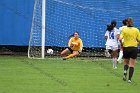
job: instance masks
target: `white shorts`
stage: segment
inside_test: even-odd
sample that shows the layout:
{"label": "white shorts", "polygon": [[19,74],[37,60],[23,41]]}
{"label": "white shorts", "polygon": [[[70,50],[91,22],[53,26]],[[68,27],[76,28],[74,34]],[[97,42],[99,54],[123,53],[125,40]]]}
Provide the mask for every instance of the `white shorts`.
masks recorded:
{"label": "white shorts", "polygon": [[110,50],[109,49],[113,51],[117,50],[118,48],[118,46],[106,46],[106,50]]}

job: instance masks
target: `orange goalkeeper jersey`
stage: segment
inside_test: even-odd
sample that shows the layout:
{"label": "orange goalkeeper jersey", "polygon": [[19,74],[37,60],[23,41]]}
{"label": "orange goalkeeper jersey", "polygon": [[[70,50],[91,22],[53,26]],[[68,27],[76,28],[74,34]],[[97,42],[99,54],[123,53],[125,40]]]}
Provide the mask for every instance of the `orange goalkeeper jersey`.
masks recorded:
{"label": "orange goalkeeper jersey", "polygon": [[72,37],[69,41],[68,45],[72,50],[77,51],[82,51],[83,45],[83,43],[81,39],[80,38],[76,39],[75,37]]}

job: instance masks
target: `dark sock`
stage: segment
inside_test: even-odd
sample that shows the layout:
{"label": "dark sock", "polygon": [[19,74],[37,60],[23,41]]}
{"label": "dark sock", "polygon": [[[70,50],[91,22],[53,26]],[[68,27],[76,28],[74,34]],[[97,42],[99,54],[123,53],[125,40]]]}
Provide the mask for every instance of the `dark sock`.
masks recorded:
{"label": "dark sock", "polygon": [[128,65],[124,65],[124,75],[128,74],[126,73],[128,69]]}
{"label": "dark sock", "polygon": [[133,75],[134,69],[134,67],[130,67],[129,70],[129,79],[130,81]]}

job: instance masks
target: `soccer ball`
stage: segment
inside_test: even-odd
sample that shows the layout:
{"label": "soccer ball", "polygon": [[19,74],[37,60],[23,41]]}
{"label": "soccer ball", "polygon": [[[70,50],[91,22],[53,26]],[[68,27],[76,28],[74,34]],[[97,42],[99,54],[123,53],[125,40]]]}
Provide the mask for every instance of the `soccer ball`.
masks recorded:
{"label": "soccer ball", "polygon": [[47,52],[49,54],[53,54],[53,49],[48,49]]}

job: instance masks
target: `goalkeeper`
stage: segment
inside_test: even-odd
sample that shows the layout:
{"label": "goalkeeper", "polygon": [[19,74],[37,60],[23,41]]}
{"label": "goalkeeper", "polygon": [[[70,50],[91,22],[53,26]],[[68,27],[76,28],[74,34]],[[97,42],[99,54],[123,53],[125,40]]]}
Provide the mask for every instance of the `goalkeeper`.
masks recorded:
{"label": "goalkeeper", "polygon": [[[67,48],[61,52],[61,56],[64,57],[63,60],[69,59],[69,58],[72,58],[79,55],[81,51],[82,53],[83,43],[82,40],[79,38],[79,33],[78,32],[75,32],[70,39],[68,43],[68,48]],[[70,55],[68,55],[69,53]],[[68,56],[67,55],[68,55]]]}

